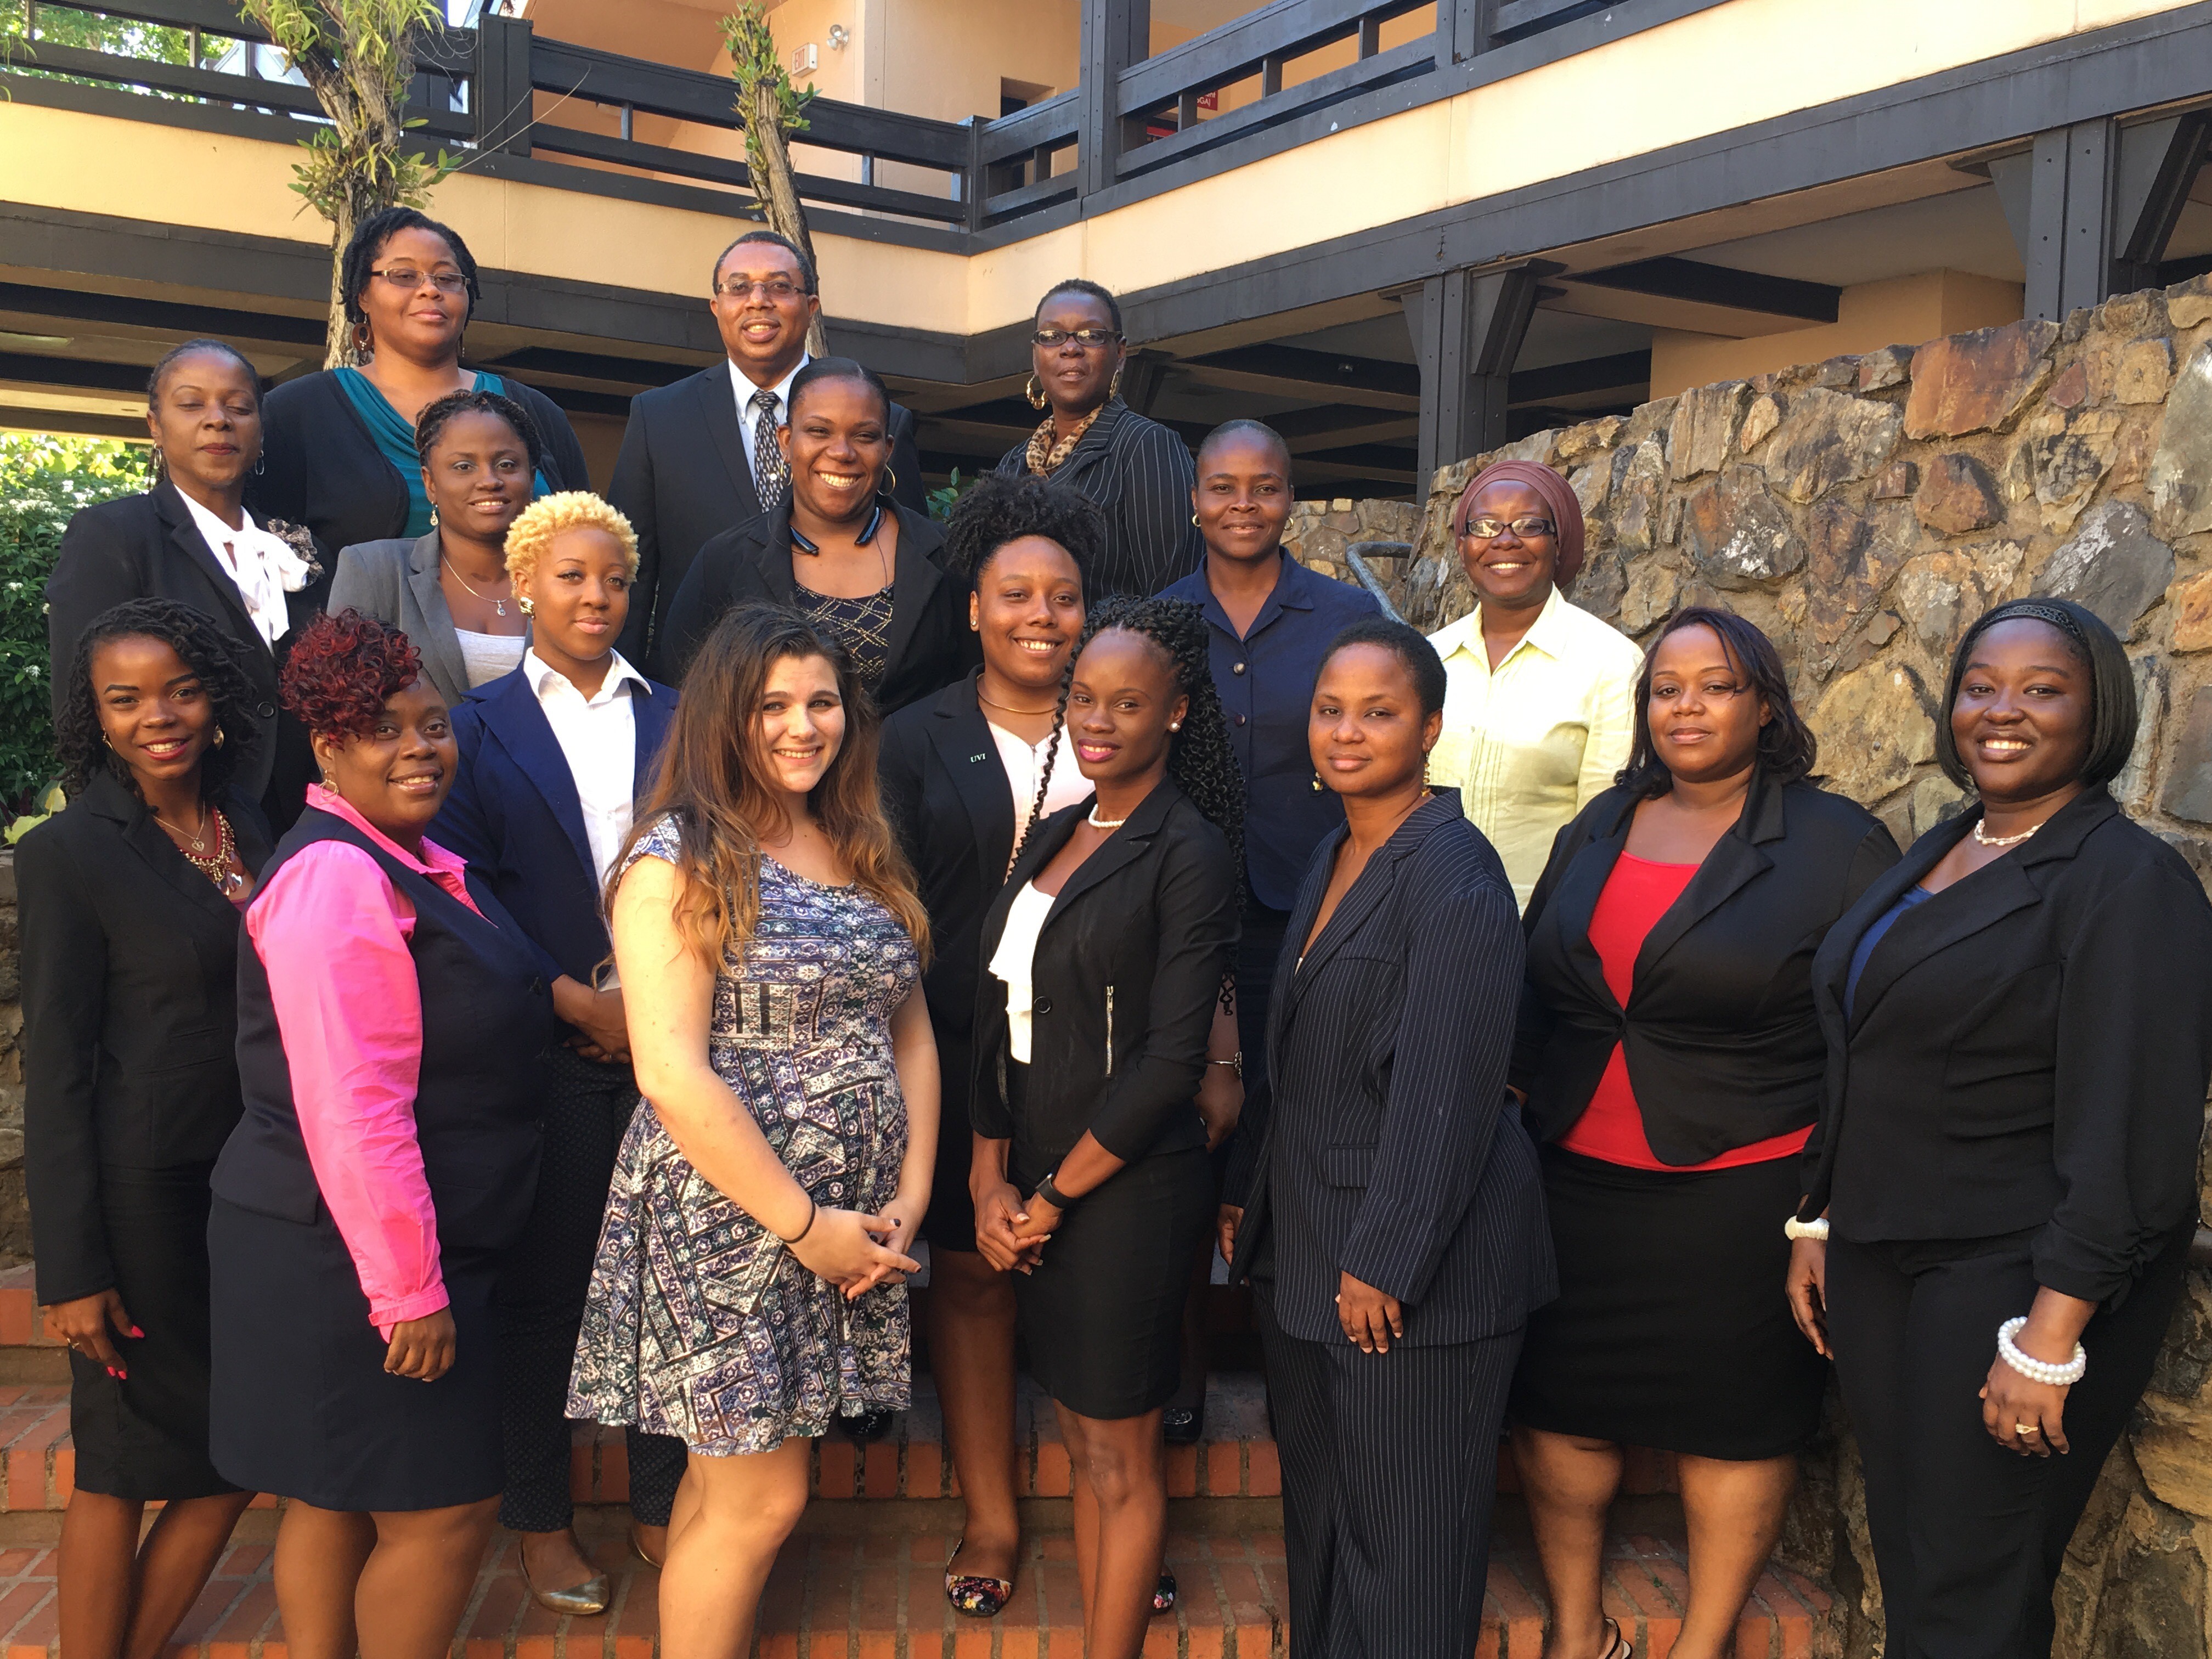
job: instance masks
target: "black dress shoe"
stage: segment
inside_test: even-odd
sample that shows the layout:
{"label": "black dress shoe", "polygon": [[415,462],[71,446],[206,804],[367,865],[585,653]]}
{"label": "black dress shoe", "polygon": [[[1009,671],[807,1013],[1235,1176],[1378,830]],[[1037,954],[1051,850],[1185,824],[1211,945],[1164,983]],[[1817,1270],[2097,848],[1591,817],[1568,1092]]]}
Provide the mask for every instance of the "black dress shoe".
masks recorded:
{"label": "black dress shoe", "polygon": [[1202,1437],[1205,1420],[1205,1408],[1202,1401],[1195,1407],[1169,1407],[1163,1413],[1163,1432],[1164,1442],[1170,1445],[1196,1444]]}
{"label": "black dress shoe", "polygon": [[849,1438],[856,1443],[872,1443],[883,1438],[891,1429],[896,1414],[892,1411],[878,1409],[842,1418],[842,1422]]}

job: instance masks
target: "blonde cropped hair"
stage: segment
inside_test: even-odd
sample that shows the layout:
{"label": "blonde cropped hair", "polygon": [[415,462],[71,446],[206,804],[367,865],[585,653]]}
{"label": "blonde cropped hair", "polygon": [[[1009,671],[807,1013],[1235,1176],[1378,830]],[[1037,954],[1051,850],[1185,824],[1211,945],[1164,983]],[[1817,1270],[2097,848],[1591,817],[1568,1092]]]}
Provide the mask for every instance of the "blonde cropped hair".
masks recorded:
{"label": "blonde cropped hair", "polygon": [[610,535],[623,547],[629,573],[635,576],[640,562],[636,535],[627,516],[594,493],[581,490],[557,492],[536,500],[513,521],[504,543],[505,567],[511,578],[519,582],[529,580],[538,562],[556,537],[575,528],[593,528]]}

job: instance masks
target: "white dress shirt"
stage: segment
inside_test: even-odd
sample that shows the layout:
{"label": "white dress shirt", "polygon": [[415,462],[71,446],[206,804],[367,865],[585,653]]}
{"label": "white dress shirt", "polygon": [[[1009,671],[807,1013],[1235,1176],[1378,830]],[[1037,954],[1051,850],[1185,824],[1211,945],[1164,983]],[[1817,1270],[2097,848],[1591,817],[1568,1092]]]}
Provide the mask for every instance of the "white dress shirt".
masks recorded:
{"label": "white dress shirt", "polygon": [[[1054,741],[1053,733],[1033,746],[1013,731],[986,720],[1009,781],[1016,823],[1014,846],[1018,848],[1030,824],[1040,771]],[[1076,763],[1072,742],[1064,727],[1057,734],[1060,744],[1040,817],[1048,817],[1086,798],[1094,788]]]}
{"label": "white dress shirt", "polygon": [[564,676],[549,665],[532,649],[523,653],[522,668],[568,763],[581,806],[587,840],[599,881],[603,886],[632,823],[637,733],[631,699],[634,686],[649,695],[648,683],[617,653],[611,653],[609,671],[598,692],[588,699]]}
{"label": "white dress shirt", "polygon": [[[739,417],[738,422],[747,464],[756,482],[760,475],[757,448],[757,413],[753,405],[753,399],[762,389],[746,376],[733,359],[727,363]],[[811,359],[803,351],[799,362],[782,380],[769,389],[775,398],[775,420],[780,426],[787,419],[787,401],[792,382]]]}
{"label": "white dress shirt", "polygon": [[287,568],[302,566],[295,553],[275,535],[256,526],[250,514],[241,511],[242,529],[233,530],[183,489],[177,490],[203,539],[237,588],[251,620],[270,647],[285,635],[289,624],[285,596]]}

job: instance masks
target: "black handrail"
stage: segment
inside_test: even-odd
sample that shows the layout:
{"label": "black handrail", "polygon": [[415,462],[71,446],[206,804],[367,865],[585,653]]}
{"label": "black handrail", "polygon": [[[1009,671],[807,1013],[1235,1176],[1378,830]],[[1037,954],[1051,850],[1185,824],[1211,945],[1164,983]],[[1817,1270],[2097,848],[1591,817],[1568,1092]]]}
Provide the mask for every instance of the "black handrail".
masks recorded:
{"label": "black handrail", "polygon": [[[1602,9],[1600,0],[1436,0],[1435,33],[1383,51],[1381,29],[1429,0],[1274,0],[1271,3],[1119,72],[1111,83],[1104,155],[1073,168],[1063,159],[1083,138],[1088,88],[1072,88],[1006,117],[950,123],[817,97],[810,103],[804,145],[863,157],[862,181],[802,175],[798,185],[807,200],[981,231],[1054,207],[1073,197],[1441,69],[1472,52],[1545,32]],[[526,157],[536,150],[732,191],[750,188],[743,161],[641,141],[629,135],[637,112],[730,131],[742,131],[729,78],[538,37],[526,22],[487,16],[478,29],[441,29],[417,46],[418,79],[407,100],[417,138]],[[270,123],[320,118],[312,93],[288,81],[27,40],[0,72],[46,71],[263,112]],[[118,0],[68,8],[254,44],[268,39],[228,0]],[[877,185],[870,174],[878,161],[919,166],[946,175],[944,194]],[[1284,66],[1334,43],[1353,42],[1354,62],[1285,87]],[[620,137],[562,125],[558,106],[572,99],[623,110]],[[1257,76],[1262,95],[1236,110],[1201,117],[1200,99]]]}

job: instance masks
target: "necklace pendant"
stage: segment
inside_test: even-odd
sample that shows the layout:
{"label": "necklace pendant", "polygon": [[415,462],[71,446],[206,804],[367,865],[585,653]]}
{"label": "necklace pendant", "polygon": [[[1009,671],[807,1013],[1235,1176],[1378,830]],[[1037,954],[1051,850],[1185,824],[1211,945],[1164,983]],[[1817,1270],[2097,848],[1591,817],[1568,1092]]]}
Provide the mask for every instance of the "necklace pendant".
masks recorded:
{"label": "necklace pendant", "polygon": [[495,599],[495,614],[502,617],[506,615],[505,601],[501,599]]}

